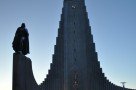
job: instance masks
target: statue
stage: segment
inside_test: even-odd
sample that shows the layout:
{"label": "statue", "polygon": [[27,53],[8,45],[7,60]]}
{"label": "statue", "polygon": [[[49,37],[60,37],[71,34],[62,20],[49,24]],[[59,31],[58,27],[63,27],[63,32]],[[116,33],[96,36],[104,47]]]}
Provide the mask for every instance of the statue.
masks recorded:
{"label": "statue", "polygon": [[22,53],[24,55],[29,54],[29,35],[28,31],[25,26],[25,23],[22,23],[21,27],[17,28],[17,31],[16,31],[14,39],[12,43],[13,50],[17,53]]}

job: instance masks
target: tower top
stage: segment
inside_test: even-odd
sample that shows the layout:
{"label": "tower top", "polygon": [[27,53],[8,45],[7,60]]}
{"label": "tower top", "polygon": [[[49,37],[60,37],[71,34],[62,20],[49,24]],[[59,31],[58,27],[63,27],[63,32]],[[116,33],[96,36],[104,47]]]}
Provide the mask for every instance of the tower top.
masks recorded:
{"label": "tower top", "polygon": [[63,0],[66,1],[85,1],[83,0]]}

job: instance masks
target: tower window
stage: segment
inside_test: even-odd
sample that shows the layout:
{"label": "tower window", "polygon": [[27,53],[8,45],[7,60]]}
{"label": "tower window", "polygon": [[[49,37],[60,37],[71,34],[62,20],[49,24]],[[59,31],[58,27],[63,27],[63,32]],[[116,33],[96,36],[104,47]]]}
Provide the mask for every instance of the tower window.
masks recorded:
{"label": "tower window", "polygon": [[72,7],[74,10],[76,8],[73,4]]}
{"label": "tower window", "polygon": [[78,90],[78,84],[79,86],[78,78],[78,74],[76,73],[75,72],[74,77],[73,86],[74,90]]}
{"label": "tower window", "polygon": [[74,59],[75,61],[76,63],[76,58]]}
{"label": "tower window", "polygon": [[75,35],[75,31],[74,29],[74,33]]}
{"label": "tower window", "polygon": [[75,26],[75,21],[74,24]]}

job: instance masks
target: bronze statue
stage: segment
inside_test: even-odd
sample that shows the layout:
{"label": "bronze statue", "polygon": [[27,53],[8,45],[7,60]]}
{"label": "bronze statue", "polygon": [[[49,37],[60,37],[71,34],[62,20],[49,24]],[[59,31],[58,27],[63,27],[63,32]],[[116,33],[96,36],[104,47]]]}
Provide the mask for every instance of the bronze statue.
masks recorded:
{"label": "bronze statue", "polygon": [[12,44],[13,50],[17,53],[21,53],[25,55],[29,53],[29,35],[28,31],[25,26],[25,23],[22,23],[21,27],[18,28],[15,34],[15,36]]}

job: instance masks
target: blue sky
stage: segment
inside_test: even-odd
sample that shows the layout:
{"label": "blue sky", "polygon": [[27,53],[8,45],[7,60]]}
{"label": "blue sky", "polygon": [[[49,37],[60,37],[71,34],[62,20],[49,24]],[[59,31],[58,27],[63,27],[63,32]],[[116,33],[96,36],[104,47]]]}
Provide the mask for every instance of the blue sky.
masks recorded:
{"label": "blue sky", "polygon": [[[54,52],[54,46],[56,43],[57,30],[59,25],[60,17],[61,12],[63,4],[63,0],[6,0],[0,0],[0,57],[0,90],[12,90],[12,59],[13,57],[12,42],[16,29],[20,26],[22,22],[25,22],[29,32],[30,36],[30,55],[26,55],[32,59],[34,76],[35,76],[36,80],[39,84],[43,81],[47,74],[50,67],[50,63],[52,62],[52,55]],[[120,82],[125,81],[127,82],[126,87],[131,88],[136,88],[136,0],[86,0],[86,4],[91,27],[92,27],[92,32],[94,37],[94,41],[96,44],[96,49],[98,53],[98,57],[104,72],[107,78],[114,83],[121,86]]]}

